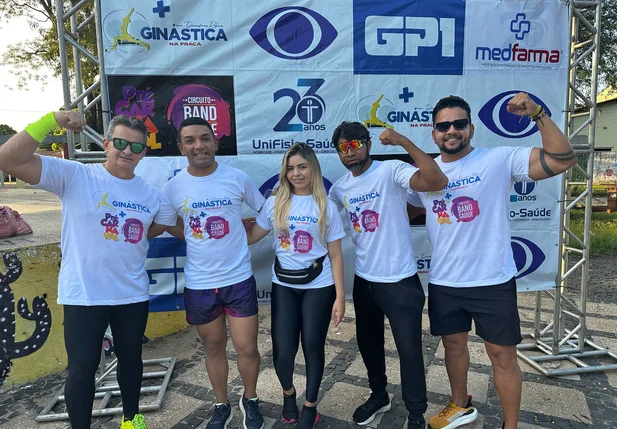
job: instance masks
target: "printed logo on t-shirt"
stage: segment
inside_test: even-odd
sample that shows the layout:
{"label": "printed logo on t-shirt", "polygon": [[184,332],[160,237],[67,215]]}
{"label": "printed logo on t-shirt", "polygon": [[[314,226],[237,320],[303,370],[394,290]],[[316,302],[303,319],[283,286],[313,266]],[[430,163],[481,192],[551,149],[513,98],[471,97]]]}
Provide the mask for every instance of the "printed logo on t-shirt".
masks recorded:
{"label": "printed logo on t-shirt", "polygon": [[294,249],[295,252],[303,253],[307,253],[311,251],[312,247],[313,238],[307,231],[300,230],[295,231],[293,239]]}
{"label": "printed logo on t-shirt", "polygon": [[282,249],[286,250],[290,250],[291,246],[289,231],[281,231],[277,237],[279,241],[279,245]]}
{"label": "printed logo on t-shirt", "polygon": [[198,216],[190,216],[189,219],[189,225],[192,230],[192,234],[193,238],[204,240],[201,222],[201,218]]}
{"label": "printed logo on t-shirt", "polygon": [[457,222],[471,222],[480,214],[479,203],[471,197],[461,196],[455,198],[450,192],[445,192],[445,194],[439,193],[429,193],[432,194],[438,194],[440,198],[436,198],[432,200],[433,203],[432,212],[437,215],[437,221],[440,225],[449,224],[453,224],[448,213],[448,204],[450,204],[450,212],[457,220]]}
{"label": "printed logo on t-shirt", "polygon": [[105,231],[104,231],[103,235],[106,240],[112,240],[118,242],[118,227],[119,223],[118,216],[113,215],[109,213],[105,213],[105,218],[100,221],[100,224],[105,227]]}
{"label": "printed logo on t-shirt", "polygon": [[449,191],[466,188],[476,183],[478,183],[482,180],[478,174],[472,174],[472,175],[454,180],[450,180],[448,184],[445,189]]}
{"label": "printed logo on t-shirt", "polygon": [[348,212],[350,222],[354,232],[359,233],[363,231],[366,232],[375,232],[379,225],[379,213],[370,209],[362,209],[362,205],[370,203],[381,196],[378,191],[372,191],[355,197],[349,198],[346,194],[343,199],[344,206]]}
{"label": "printed logo on t-shirt", "polygon": [[451,224],[451,221],[447,211],[447,204],[445,199],[433,199],[433,205],[432,209],[433,213],[437,214],[437,222],[440,224]]}
{"label": "printed logo on t-shirt", "polygon": [[117,199],[114,195],[109,192],[96,191],[93,196],[94,203],[96,204],[96,209],[106,212],[117,213],[115,212],[123,213],[125,217],[127,215],[123,212],[146,213],[151,214],[149,207],[139,202],[131,200],[123,200]]}
{"label": "printed logo on t-shirt", "polygon": [[222,210],[225,207],[233,205],[231,199],[225,197],[205,200],[197,200],[189,196],[187,196],[181,199],[182,203],[181,212],[189,213],[189,225],[192,231],[192,237],[199,240],[205,239],[204,232],[206,233],[208,239],[221,239],[230,233],[229,223],[224,217],[217,215],[213,215],[212,211]]}
{"label": "printed logo on t-shirt", "polygon": [[125,241],[134,244],[140,242],[143,237],[144,231],[144,227],[142,222],[138,219],[134,218],[126,219],[126,220],[122,228],[122,231],[125,238]]}
{"label": "printed logo on t-shirt", "polygon": [[212,239],[221,239],[230,233],[229,222],[222,217],[218,216],[211,216],[206,219],[204,228],[208,235]]}
{"label": "printed logo on t-shirt", "polygon": [[462,196],[462,197],[453,198],[452,202],[451,213],[456,217],[459,222],[470,222],[476,218],[480,213],[479,205],[477,201],[469,197]]}
{"label": "printed logo on t-shirt", "polygon": [[182,212],[195,213],[206,210],[214,210],[223,208],[229,206],[233,205],[232,200],[226,197],[212,199],[206,200],[196,200],[189,196],[182,199]]}
{"label": "printed logo on t-shirt", "polygon": [[[141,220],[133,217],[127,217],[131,213],[151,213],[149,207],[141,203],[130,200],[122,201],[109,192],[98,191],[94,193],[93,198],[97,210],[104,211],[104,215],[99,224],[105,228],[102,236],[107,240],[119,242],[120,231],[125,238],[124,241],[133,244],[139,243],[143,238],[145,229]],[[121,219],[124,224],[120,227]]]}

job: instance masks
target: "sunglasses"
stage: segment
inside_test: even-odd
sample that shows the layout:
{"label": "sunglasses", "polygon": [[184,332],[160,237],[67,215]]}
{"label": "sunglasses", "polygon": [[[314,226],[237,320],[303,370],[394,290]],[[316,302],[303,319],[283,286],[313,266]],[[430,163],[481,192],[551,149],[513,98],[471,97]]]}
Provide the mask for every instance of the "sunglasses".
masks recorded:
{"label": "sunglasses", "polygon": [[138,142],[130,142],[126,140],[119,138],[112,138],[113,145],[116,149],[120,150],[124,150],[128,146],[130,145],[130,151],[136,154],[140,154],[146,148],[145,144]]}
{"label": "sunglasses", "polygon": [[336,145],[337,152],[342,153],[346,153],[350,147],[353,151],[355,151],[361,148],[366,144],[366,140],[364,139],[353,139],[355,140],[346,141],[342,143]]}
{"label": "sunglasses", "polygon": [[451,122],[447,121],[436,123],[434,126],[435,129],[440,132],[447,132],[453,124],[455,130],[462,130],[466,128],[469,123],[469,119],[459,119]]}

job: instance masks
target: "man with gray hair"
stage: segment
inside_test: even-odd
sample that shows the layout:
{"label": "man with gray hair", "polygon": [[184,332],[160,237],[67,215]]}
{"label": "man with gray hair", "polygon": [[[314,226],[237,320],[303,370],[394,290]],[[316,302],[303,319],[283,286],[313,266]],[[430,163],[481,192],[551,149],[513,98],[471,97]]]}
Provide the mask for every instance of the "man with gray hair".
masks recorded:
{"label": "man with gray hair", "polygon": [[64,336],[68,359],[68,375],[64,393],[72,429],[89,429],[95,390],[95,374],[100,358],[103,336],[109,324],[114,336],[114,347],[118,362],[117,376],[122,396],[123,416],[121,429],[148,429],[138,408],[143,368],[141,354],[149,307],[149,280],[145,268],[148,245],[148,231],[153,221],[165,224],[157,219],[162,192],[134,175],[135,168],[147,151],[147,130],[144,124],[135,118],[116,116],[111,121],[103,143],[108,160],[101,164],[87,164],[39,155],[34,152],[48,133],[59,127],[64,127],[72,131],[81,131],[86,122],[79,112],[65,111],[48,114],[13,137],[0,148],[0,169],[37,187],[57,194],[62,202],[61,264],[58,288],[58,303],[64,305]]}

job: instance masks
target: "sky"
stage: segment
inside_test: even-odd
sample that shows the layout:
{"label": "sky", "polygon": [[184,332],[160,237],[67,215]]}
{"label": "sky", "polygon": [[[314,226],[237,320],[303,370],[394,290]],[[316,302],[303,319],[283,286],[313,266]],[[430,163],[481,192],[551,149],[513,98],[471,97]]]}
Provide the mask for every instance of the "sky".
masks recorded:
{"label": "sky", "polygon": [[[45,86],[38,82],[32,82],[28,89],[21,90],[17,89],[17,79],[13,74],[10,68],[4,65],[0,59],[0,123],[9,125],[18,131],[24,129],[27,124],[35,121],[45,114],[62,106],[63,102],[63,95],[61,77],[54,78],[50,72]],[[29,27],[24,19],[16,18],[0,24],[0,58],[10,44],[34,38],[36,34]],[[10,91],[7,86],[15,89]]]}

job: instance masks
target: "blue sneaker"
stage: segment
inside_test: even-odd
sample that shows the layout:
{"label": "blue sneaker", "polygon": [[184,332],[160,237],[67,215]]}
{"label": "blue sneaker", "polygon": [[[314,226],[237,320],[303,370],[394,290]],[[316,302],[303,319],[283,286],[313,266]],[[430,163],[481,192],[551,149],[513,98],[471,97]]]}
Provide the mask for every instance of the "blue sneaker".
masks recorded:
{"label": "blue sneaker", "polygon": [[243,429],[262,429],[264,426],[264,420],[259,408],[259,398],[251,399],[247,399],[243,394],[239,404],[241,410],[243,414]]}
{"label": "blue sneaker", "polygon": [[230,404],[229,402],[222,404],[215,404],[215,408],[210,412],[211,418],[206,427],[206,429],[226,429],[228,425],[231,421],[233,417]]}

